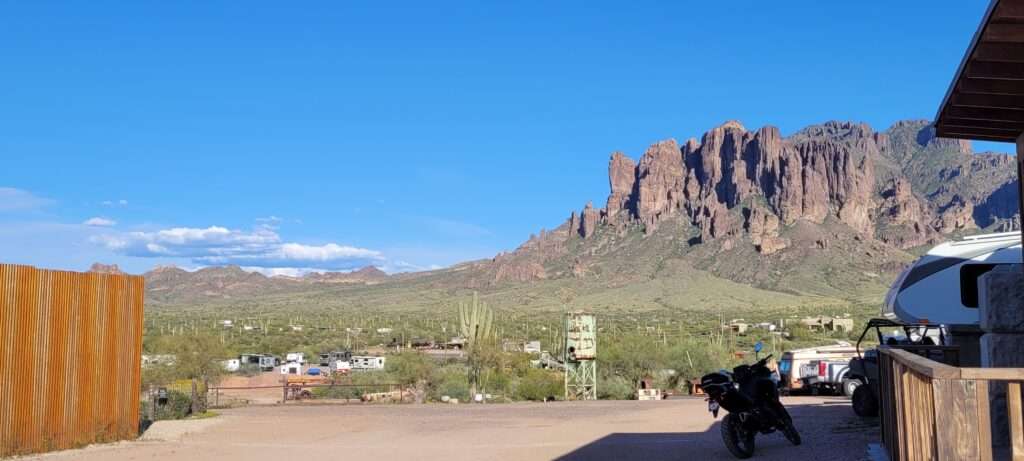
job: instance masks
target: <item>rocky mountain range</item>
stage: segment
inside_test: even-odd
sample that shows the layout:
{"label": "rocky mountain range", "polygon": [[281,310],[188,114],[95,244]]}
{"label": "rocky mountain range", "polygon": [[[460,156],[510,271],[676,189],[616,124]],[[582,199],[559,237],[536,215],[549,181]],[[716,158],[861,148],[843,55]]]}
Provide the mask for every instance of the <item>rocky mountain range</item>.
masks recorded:
{"label": "rocky mountain range", "polygon": [[[970,142],[937,138],[929,121],[900,121],[884,131],[876,131],[866,124],[834,121],[808,127],[784,138],[777,127],[767,126],[752,131],[732,120],[680,144],[672,139],[656,142],[636,161],[619,151],[611,154],[608,170],[610,194],[601,209],[589,203],[552,231],[542,231],[514,251],[479,266],[491,283],[609,274],[622,245],[650,246],[666,237],[677,242],[662,248],[661,257],[677,258],[731,280],[787,291],[803,291],[807,288],[783,282],[785,272],[800,264],[819,262],[796,270],[844,271],[855,265],[857,272],[875,274],[882,283],[927,246],[959,234],[1018,229],[1014,159],[1001,153],[973,153]],[[629,239],[631,232],[646,238]]]}
{"label": "rocky mountain range", "polygon": [[591,236],[598,225],[625,226],[635,223],[652,230],[667,216],[679,213],[700,229],[701,241],[747,232],[762,253],[772,253],[788,246],[776,236],[780,226],[788,226],[800,220],[821,225],[827,217],[835,218],[857,233],[905,249],[933,242],[945,234],[999,225],[1007,229],[1015,216],[1013,158],[1004,154],[972,154],[970,142],[935,138],[931,126],[925,121],[900,122],[884,132],[875,132],[865,124],[834,122],[809,127],[788,138],[782,138],[777,128],[768,126],[750,132],[734,120],[706,132],[700,141],[691,138],[680,146],[672,139],[653,144],[636,163],[620,152],[613,153],[608,167],[611,190],[605,209],[595,210],[591,204],[569,218],[568,229],[583,238]]}
{"label": "rocky mountain range", "polygon": [[[191,272],[166,267],[147,273],[147,299],[161,303],[185,303],[199,300],[253,298],[279,293],[308,292],[311,302],[324,302],[318,293],[332,288],[346,290],[363,306],[379,304],[431,308],[461,290],[478,290],[498,305],[563,309],[569,305],[650,308],[697,308],[851,304],[876,305],[898,271],[931,245],[963,234],[1019,228],[1014,158],[1004,153],[974,153],[969,142],[937,138],[928,120],[900,121],[880,132],[863,123],[833,121],[811,126],[785,137],[772,125],[752,131],[732,120],[682,143],[670,139],[654,143],[636,160],[621,152],[613,152],[608,162],[609,195],[601,207],[588,203],[552,230],[541,230],[513,251],[435,271],[389,276],[372,267],[345,274],[312,274],[302,278],[268,277],[234,267],[212,268]],[[345,304],[351,296],[331,296],[332,303]]]}

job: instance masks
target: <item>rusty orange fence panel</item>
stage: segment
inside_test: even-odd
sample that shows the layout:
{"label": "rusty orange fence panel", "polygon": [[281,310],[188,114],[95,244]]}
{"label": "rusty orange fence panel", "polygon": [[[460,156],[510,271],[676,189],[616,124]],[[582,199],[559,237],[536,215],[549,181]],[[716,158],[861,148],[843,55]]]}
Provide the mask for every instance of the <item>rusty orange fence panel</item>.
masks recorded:
{"label": "rusty orange fence panel", "polygon": [[0,457],[68,448],[92,443],[134,438],[138,433],[144,282],[140,276],[43,270],[29,266],[0,264]]}

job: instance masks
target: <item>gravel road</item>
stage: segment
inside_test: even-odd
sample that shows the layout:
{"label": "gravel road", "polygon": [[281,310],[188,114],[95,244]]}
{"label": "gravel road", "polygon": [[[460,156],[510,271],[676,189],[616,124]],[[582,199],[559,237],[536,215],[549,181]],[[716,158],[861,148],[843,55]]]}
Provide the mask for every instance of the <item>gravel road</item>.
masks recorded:
{"label": "gravel road", "polygon": [[[239,459],[259,461],[310,459],[381,460],[690,460],[733,460],[721,442],[718,421],[712,419],[701,399],[683,398],[657,402],[617,401],[503,404],[487,405],[321,405],[257,406],[224,411],[215,424],[203,419],[199,428],[167,428],[184,436],[155,441],[142,440],[48,454],[37,458],[48,460],[118,461],[139,460],[178,460],[217,461]],[[757,460],[827,459],[831,461],[864,460],[867,444],[878,440],[878,428],[854,416],[846,399],[826,397],[790,397],[785,399],[805,443],[794,448],[779,434],[758,436]]]}

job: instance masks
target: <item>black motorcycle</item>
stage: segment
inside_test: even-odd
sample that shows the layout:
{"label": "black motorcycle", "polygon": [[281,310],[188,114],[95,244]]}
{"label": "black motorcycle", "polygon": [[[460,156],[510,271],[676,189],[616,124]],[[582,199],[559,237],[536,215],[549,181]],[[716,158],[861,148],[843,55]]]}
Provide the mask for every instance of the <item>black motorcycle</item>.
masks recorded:
{"label": "black motorcycle", "polygon": [[709,411],[717,418],[719,407],[729,412],[721,422],[721,431],[724,443],[730,452],[738,458],[744,459],[752,457],[755,447],[754,440],[757,433],[768,434],[778,430],[794,445],[800,445],[802,439],[793,424],[791,417],[780,401],[777,384],[771,379],[771,372],[766,365],[770,355],[751,365],[742,365],[735,367],[731,373],[724,370],[701,377],[701,385],[707,397]]}

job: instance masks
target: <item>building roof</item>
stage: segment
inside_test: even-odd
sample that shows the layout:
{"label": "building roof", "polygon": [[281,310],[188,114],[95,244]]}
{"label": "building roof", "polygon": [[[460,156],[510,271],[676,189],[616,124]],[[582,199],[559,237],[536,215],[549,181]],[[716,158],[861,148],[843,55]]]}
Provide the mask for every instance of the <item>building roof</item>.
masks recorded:
{"label": "building roof", "polygon": [[1024,0],[992,0],[963,58],[936,116],[937,137],[1013,142],[1024,132]]}

